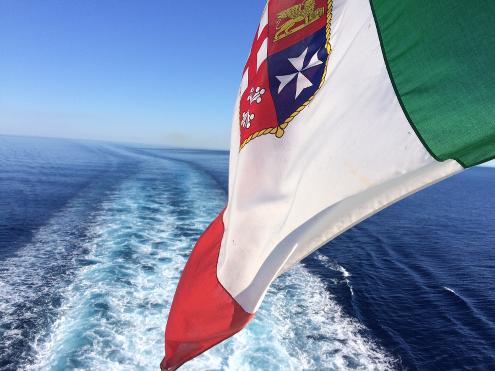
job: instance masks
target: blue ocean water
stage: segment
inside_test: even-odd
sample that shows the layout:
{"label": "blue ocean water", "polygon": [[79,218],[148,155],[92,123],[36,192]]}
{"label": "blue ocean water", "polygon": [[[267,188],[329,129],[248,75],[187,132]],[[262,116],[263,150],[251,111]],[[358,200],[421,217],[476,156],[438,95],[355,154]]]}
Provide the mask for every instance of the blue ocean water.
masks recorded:
{"label": "blue ocean water", "polygon": [[[70,140],[0,137],[0,370],[56,370],[79,369],[104,370],[156,370],[162,356],[164,324],[180,272],[196,239],[226,203],[228,156],[227,152],[162,149]],[[254,321],[241,333],[186,365],[184,370],[374,370],[405,369],[414,370],[495,369],[495,179],[495,169],[477,167],[408,198],[353,228],[276,280]]]}

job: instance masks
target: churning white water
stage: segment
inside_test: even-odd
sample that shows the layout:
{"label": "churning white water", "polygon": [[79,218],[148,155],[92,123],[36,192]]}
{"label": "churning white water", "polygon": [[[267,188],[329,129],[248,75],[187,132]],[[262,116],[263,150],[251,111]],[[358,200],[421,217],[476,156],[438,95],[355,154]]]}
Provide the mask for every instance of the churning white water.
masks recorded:
{"label": "churning white water", "polygon": [[[46,319],[35,327],[21,367],[36,370],[90,369],[95,370],[156,370],[163,355],[166,318],[181,271],[197,238],[225,205],[225,192],[208,172],[184,162],[150,156],[138,164],[134,172],[106,194],[101,203],[84,221],[87,231],[79,243],[78,254],[73,254],[69,248],[72,230],[77,228],[77,220],[70,220],[74,206],[69,205],[55,216],[52,224],[40,229],[37,238],[9,261],[9,266],[19,271],[18,279],[2,280],[0,291],[2,298],[2,312],[14,316],[16,305],[24,301],[56,296],[58,302],[48,308]],[[342,309],[327,291],[323,282],[302,265],[298,265],[278,279],[270,289],[257,316],[245,330],[184,366],[183,370],[342,370],[346,369],[381,370],[394,368],[394,360],[377,346],[358,322],[344,314]],[[53,274],[53,280],[45,284],[43,280],[61,264],[66,267],[60,275]],[[342,274],[342,280],[351,275],[344,268],[335,266]],[[34,306],[33,317],[44,308]],[[12,329],[8,336],[23,336]],[[19,299],[4,300],[9,295]],[[3,277],[13,274],[3,271]]]}

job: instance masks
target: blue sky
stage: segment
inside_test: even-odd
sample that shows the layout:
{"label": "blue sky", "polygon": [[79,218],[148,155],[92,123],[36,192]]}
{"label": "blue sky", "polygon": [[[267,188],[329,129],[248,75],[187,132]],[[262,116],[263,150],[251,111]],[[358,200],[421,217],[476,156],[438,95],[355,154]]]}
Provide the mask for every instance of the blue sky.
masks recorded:
{"label": "blue sky", "polygon": [[206,148],[228,148],[233,108],[242,72],[265,2],[261,0],[241,1],[237,0],[193,1],[149,0],[0,0],[0,134],[92,139]]}
{"label": "blue sky", "polygon": [[0,0],[0,134],[29,135],[94,139],[213,148],[228,148],[233,107],[243,68],[264,4],[264,0],[235,1],[229,0],[202,1],[136,0]]}

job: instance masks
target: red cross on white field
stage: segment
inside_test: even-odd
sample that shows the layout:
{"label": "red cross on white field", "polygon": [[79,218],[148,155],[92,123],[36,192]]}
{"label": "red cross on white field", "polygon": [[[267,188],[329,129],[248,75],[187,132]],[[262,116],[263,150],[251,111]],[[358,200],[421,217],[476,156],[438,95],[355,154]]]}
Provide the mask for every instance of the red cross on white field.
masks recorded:
{"label": "red cross on white field", "polygon": [[268,48],[268,6],[266,6],[261,19],[257,34],[256,34],[250,54],[244,70],[243,78],[242,78],[240,94],[242,95],[252,81],[263,62],[265,62],[267,58]]}

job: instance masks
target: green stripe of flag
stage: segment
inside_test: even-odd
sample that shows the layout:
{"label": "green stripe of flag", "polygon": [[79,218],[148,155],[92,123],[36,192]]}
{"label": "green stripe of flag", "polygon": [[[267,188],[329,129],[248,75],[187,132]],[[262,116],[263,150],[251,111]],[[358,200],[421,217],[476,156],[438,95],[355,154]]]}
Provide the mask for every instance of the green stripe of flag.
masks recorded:
{"label": "green stripe of flag", "polygon": [[458,0],[370,0],[381,41],[384,55],[394,87],[408,119],[425,145],[437,160],[455,159],[465,167],[473,166],[495,157],[495,0],[462,1]]}

